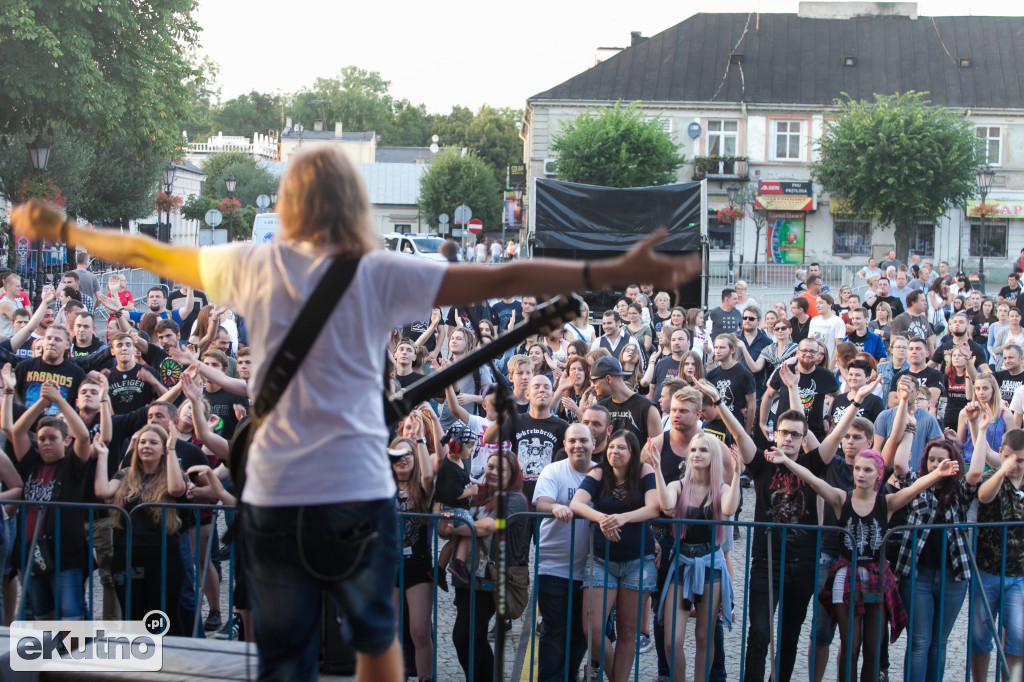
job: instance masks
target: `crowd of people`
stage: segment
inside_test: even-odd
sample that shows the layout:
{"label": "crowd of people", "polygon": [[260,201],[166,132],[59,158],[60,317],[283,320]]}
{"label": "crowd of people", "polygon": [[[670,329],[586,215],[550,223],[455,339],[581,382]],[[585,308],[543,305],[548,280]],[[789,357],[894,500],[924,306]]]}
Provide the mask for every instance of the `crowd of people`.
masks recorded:
{"label": "crowd of people", "polygon": [[[96,566],[103,593],[102,618],[139,620],[154,608],[169,614],[170,634],[203,636],[208,629],[223,638],[243,632],[244,593],[236,614],[220,615],[222,568],[212,505],[235,502],[220,482],[228,473],[221,461],[236,424],[246,415],[250,363],[244,324],[225,309],[208,304],[204,293],[185,288],[171,293],[158,284],[146,293],[146,311],[138,311],[122,274],[109,275],[105,292],[82,251],[77,268],[64,273],[56,290],[47,286],[33,311],[16,272],[4,272],[0,325],[9,331],[0,342],[3,435],[6,457],[0,457],[4,499],[113,505],[121,511],[96,510],[10,505],[3,508],[2,544],[3,590],[0,594],[5,624],[19,618],[19,586],[24,588],[24,614],[31,619],[87,619],[88,566]],[[208,505],[194,511],[159,506],[185,503]],[[205,595],[208,614],[192,628]],[[97,334],[97,321],[106,324],[106,335]],[[197,596],[196,574],[206,578]],[[213,553],[207,566],[195,559]],[[131,517],[131,537],[124,518]]]}
{"label": "crowd of people", "polygon": [[[245,411],[248,379],[260,380],[288,328],[274,316],[302,305],[335,253],[361,257],[356,277],[307,360],[254,436],[241,497],[246,578],[262,679],[313,679],[320,618],[313,605],[323,589],[339,600],[364,679],[434,679],[431,600],[435,583],[452,593],[456,615],[449,635],[467,679],[493,680],[494,653],[488,636],[512,625],[496,615],[494,563],[506,556],[509,617],[524,613],[523,591],[537,595],[539,680],[630,679],[637,651],[657,650],[659,677],[721,680],[740,675],[726,663],[722,638],[746,595],[745,680],[792,679],[809,608],[816,624],[806,673],[820,681],[836,653],[839,679],[846,679],[846,656],[857,680],[888,679],[889,645],[908,628],[910,667],[922,679],[942,679],[945,644],[972,580],[981,587],[972,594],[972,679],[985,680],[997,639],[1010,666],[1020,666],[1024,636],[1024,439],[1019,294],[1009,287],[985,316],[985,301],[945,274],[888,260],[865,271],[870,290],[860,298],[842,286],[834,299],[818,265],[810,265],[790,303],[762,310],[745,281],[721,292],[720,304],[707,311],[677,306],[675,285],[695,275],[699,264],[654,253],[658,233],[608,262],[523,261],[498,267],[430,263],[375,250],[359,176],[341,156],[316,150],[292,161],[281,187],[282,242],[190,250],[81,230],[35,206],[16,216],[22,234],[69,238],[110,261],[143,265],[187,285],[173,311],[162,288],[147,292],[148,314],[133,314],[113,289],[92,298],[110,314],[111,346],[76,356],[71,348],[90,348],[85,304],[63,285],[58,311],[8,318],[19,348],[44,324],[39,353],[4,371],[3,425],[12,458],[0,468],[6,496],[25,499],[106,500],[133,515],[133,561],[152,562],[157,539],[181,552],[162,565],[126,567],[117,547],[128,541],[115,513],[108,526],[111,604],[121,603],[123,581],[133,580],[132,611],[155,602],[186,604],[203,522],[142,505],[181,500],[236,501],[221,483],[227,438]],[[530,337],[420,404],[388,432],[375,388],[399,391],[495,342],[536,310],[536,297],[514,295],[524,284],[549,292],[625,287],[615,306]],[[30,582],[29,606],[36,618],[51,614],[58,587],[69,618],[81,614],[83,523],[62,524],[61,575]],[[734,524],[746,487],[752,488],[755,526],[747,566],[733,566]],[[28,508],[23,526],[44,547],[53,517]],[[888,529],[909,523],[918,529],[883,544]],[[687,621],[695,620],[693,660],[685,656]],[[508,523],[496,517],[500,490],[508,492]],[[7,277],[0,318],[19,288]],[[180,622],[190,623],[203,595],[194,595]],[[529,510],[543,513],[534,546]],[[199,302],[200,288],[228,309]],[[537,584],[528,585],[531,560],[537,565]],[[396,641],[395,608],[405,614]]]}

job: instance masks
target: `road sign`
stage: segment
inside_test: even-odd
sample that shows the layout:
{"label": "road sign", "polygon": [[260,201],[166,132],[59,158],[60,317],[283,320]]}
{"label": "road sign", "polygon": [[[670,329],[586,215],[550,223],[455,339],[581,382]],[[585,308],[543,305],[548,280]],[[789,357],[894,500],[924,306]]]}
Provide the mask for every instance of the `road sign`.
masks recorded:
{"label": "road sign", "polygon": [[257,208],[265,209],[269,207],[270,203],[270,199],[268,195],[264,194],[259,194],[256,200]]}
{"label": "road sign", "polygon": [[472,218],[473,214],[471,209],[467,205],[463,204],[456,208],[454,212],[455,224],[463,225],[469,222]]}
{"label": "road sign", "polygon": [[460,238],[464,236],[465,232],[466,231],[460,228],[456,228],[452,230],[452,237],[455,238]]}
{"label": "road sign", "polygon": [[443,213],[438,216],[438,220],[439,224],[444,225],[448,225],[450,219],[447,213]]}
{"label": "road sign", "polygon": [[210,209],[205,214],[204,219],[207,225],[211,227],[215,227],[221,224],[223,217],[221,212],[217,209]]}
{"label": "road sign", "polygon": [[483,225],[481,219],[473,219],[468,222],[468,231],[472,234],[476,235],[481,233],[483,229]]}

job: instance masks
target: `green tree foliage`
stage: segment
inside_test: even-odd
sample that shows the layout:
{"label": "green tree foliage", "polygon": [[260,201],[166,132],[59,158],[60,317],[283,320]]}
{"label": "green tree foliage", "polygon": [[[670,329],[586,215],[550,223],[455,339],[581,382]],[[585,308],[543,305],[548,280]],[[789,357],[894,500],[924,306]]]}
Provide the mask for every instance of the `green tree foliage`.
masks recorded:
{"label": "green tree foliage", "polygon": [[457,205],[466,204],[472,210],[474,218],[479,218],[487,229],[500,228],[501,204],[501,187],[492,170],[482,159],[471,153],[463,157],[452,150],[439,155],[420,178],[419,206],[427,224],[436,225],[438,216],[442,213],[447,213],[451,220],[450,225],[454,225],[454,212]]}
{"label": "green tree foliage", "polygon": [[235,163],[224,168],[222,175],[216,179],[216,183],[211,183],[211,178],[207,179],[207,184],[214,184],[218,196],[222,198],[227,196],[225,178],[229,175],[234,175],[237,182],[233,196],[244,206],[255,206],[258,195],[263,194],[269,195],[277,183],[269,172],[255,163],[250,157],[246,162]]}
{"label": "green tree foliage", "polygon": [[475,115],[469,109],[459,106],[454,107],[450,115],[438,120],[433,132],[439,135],[439,145],[443,147],[465,147],[472,150],[491,167],[499,179],[504,180],[508,164],[521,162],[523,158],[523,144],[519,136],[518,124],[522,117],[522,111],[508,108],[497,109],[484,104]]}
{"label": "green tree foliage", "polygon": [[51,0],[8,0],[0,14],[0,133],[29,132],[48,129],[55,123],[64,123],[102,143],[121,137],[144,162],[167,155],[180,141],[180,124],[188,107],[188,82],[199,75],[186,56],[198,40],[199,28],[192,15],[197,5],[196,0],[164,0],[142,3],[129,0],[111,0],[100,5],[94,2],[55,2]]}
{"label": "green tree foliage", "polygon": [[265,134],[272,130],[280,130],[282,126],[281,121],[283,98],[280,94],[271,94],[261,93],[254,90],[247,95],[242,95],[226,102],[220,107],[215,120],[216,130],[210,130],[211,135],[221,131],[225,135],[242,136],[251,138],[254,132]]}
{"label": "green tree foliage", "polygon": [[385,136],[392,131],[393,98],[388,92],[391,83],[383,79],[379,73],[352,66],[345,66],[338,77],[316,79],[312,87],[304,89],[295,94],[289,110],[296,123],[301,123],[308,129],[312,129],[312,122],[318,118],[324,121],[325,130],[333,129],[334,123],[338,121],[342,122],[344,131],[374,131]]}
{"label": "green tree foliage", "polygon": [[229,174],[226,168],[239,164],[247,164],[256,168],[257,163],[252,156],[242,152],[221,152],[209,155],[203,163],[202,170],[207,176],[203,189],[203,194],[209,197],[218,199],[226,196],[226,189],[222,180]]}
{"label": "green tree foliage", "polygon": [[207,227],[204,221],[206,212],[211,209],[216,208],[218,203],[216,199],[203,195],[195,194],[188,197],[185,201],[181,209],[181,214],[184,219],[200,221],[202,227]]}
{"label": "green tree foliage", "polygon": [[982,159],[979,143],[968,123],[958,114],[941,107],[932,107],[923,93],[909,92],[890,96],[875,95],[875,102],[844,100],[835,120],[828,122],[818,145],[822,158],[812,169],[814,178],[833,196],[843,198],[854,213],[876,218],[878,226],[895,225],[897,257],[908,258],[909,226],[921,219],[935,219],[952,206],[962,206],[975,191],[972,174]]}
{"label": "green tree foliage", "polygon": [[[52,143],[46,175],[56,183],[67,200],[65,210],[71,215],[87,215],[89,177],[95,170],[96,154],[88,139],[60,124],[52,131],[47,139]],[[0,144],[0,195],[14,199],[22,180],[35,174],[26,146],[35,136],[27,134],[8,135]]]}
{"label": "green tree foliage", "polygon": [[129,220],[146,218],[152,214],[153,197],[156,189],[162,181],[162,166],[157,163],[143,164],[125,144],[115,144],[98,147],[93,168],[84,187],[81,217],[93,222],[116,223],[126,228]]}
{"label": "green tree foliage", "polygon": [[554,138],[552,148],[558,155],[555,167],[559,180],[609,187],[638,187],[670,184],[677,181],[677,170],[685,163],[678,144],[673,141],[671,134],[663,130],[658,119],[645,122],[636,102],[624,108],[617,102],[613,107],[594,112],[583,113],[573,121],[563,122],[560,132]]}
{"label": "green tree foliage", "polygon": [[395,103],[393,122],[393,130],[386,139],[382,139],[382,143],[391,146],[421,147],[429,146],[430,130],[435,117],[427,113],[425,105],[413,105],[407,100],[403,99]]}

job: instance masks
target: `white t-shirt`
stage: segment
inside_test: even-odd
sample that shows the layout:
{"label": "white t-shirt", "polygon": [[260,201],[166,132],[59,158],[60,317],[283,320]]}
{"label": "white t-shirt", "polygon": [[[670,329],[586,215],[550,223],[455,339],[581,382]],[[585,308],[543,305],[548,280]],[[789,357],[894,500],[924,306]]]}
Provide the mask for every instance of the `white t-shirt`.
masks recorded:
{"label": "white t-shirt", "polygon": [[1013,413],[1020,414],[1024,414],[1024,386],[1019,386],[1014,391],[1009,408]]}
{"label": "white t-shirt", "polygon": [[[549,517],[541,521],[539,532],[538,567],[539,574],[569,579],[570,542],[574,542],[572,574],[573,580],[582,580],[584,576],[590,535],[587,520],[577,518],[567,524]],[[532,501],[534,505],[540,497],[550,498],[557,504],[568,505],[586,475],[573,470],[569,460],[565,459],[545,466],[537,480]],[[575,525],[575,537],[571,535]]]}
{"label": "white t-shirt", "polygon": [[[259,506],[290,506],[373,500],[392,497],[396,491],[385,452],[388,433],[382,413],[384,349],[391,330],[416,319],[426,319],[440,287],[447,265],[379,249],[362,257],[352,282],[276,406],[256,434],[248,458],[243,502]],[[203,287],[211,299],[229,307],[246,320],[252,349],[251,399],[255,399],[273,356],[331,262],[313,245],[275,241],[258,244],[238,243],[202,248],[198,260]]]}
{"label": "white t-shirt", "polygon": [[842,341],[846,336],[846,328],[842,318],[837,315],[833,315],[827,320],[823,319],[820,315],[811,319],[808,332],[808,336],[824,343],[828,351],[829,359],[831,361],[835,354],[837,341]]}

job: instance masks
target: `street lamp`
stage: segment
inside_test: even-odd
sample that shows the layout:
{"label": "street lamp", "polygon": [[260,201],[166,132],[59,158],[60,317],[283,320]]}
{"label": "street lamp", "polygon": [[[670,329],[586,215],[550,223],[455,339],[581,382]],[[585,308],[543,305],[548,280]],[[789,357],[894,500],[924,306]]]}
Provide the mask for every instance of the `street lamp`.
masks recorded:
{"label": "street lamp", "polygon": [[[734,272],[734,249],[736,233],[735,217],[731,222],[731,233],[729,257],[728,263],[729,279],[730,286],[735,283]],[[735,183],[731,183],[726,189],[727,194],[730,206],[730,209],[734,208],[735,202],[738,196],[739,188]]]}
{"label": "street lamp", "polygon": [[[26,144],[33,168],[40,177],[45,173],[53,144],[43,138],[38,133],[36,139],[32,142]],[[35,265],[31,289],[33,304],[38,306],[41,300],[43,258],[42,257],[42,244],[40,240],[33,240],[32,249],[35,253]]]}
{"label": "street lamp", "polygon": [[[173,190],[173,186],[176,173],[176,168],[173,163],[168,163],[163,172],[164,176],[164,185],[165,193],[169,198]],[[168,235],[168,241],[170,238],[171,214],[169,204],[168,207],[167,215]],[[158,238],[159,236],[159,229],[158,231]]]}
{"label": "street lamp", "polygon": [[[237,184],[237,180],[233,174],[229,174],[225,180],[225,183],[229,199],[233,199],[233,195]],[[229,242],[233,241],[233,222],[234,208],[233,204],[230,204],[231,210],[229,213]]]}
{"label": "street lamp", "polygon": [[276,187],[275,189],[271,190],[270,196],[271,206],[275,208],[278,199],[278,195]]}
{"label": "street lamp", "polygon": [[984,269],[984,257],[987,244],[987,224],[985,212],[985,202],[992,185],[995,174],[995,172],[990,166],[986,165],[978,168],[974,172],[975,182],[981,201],[979,208],[979,213],[982,219],[981,230],[982,231],[979,258],[979,283],[981,292],[984,296],[986,279]]}

